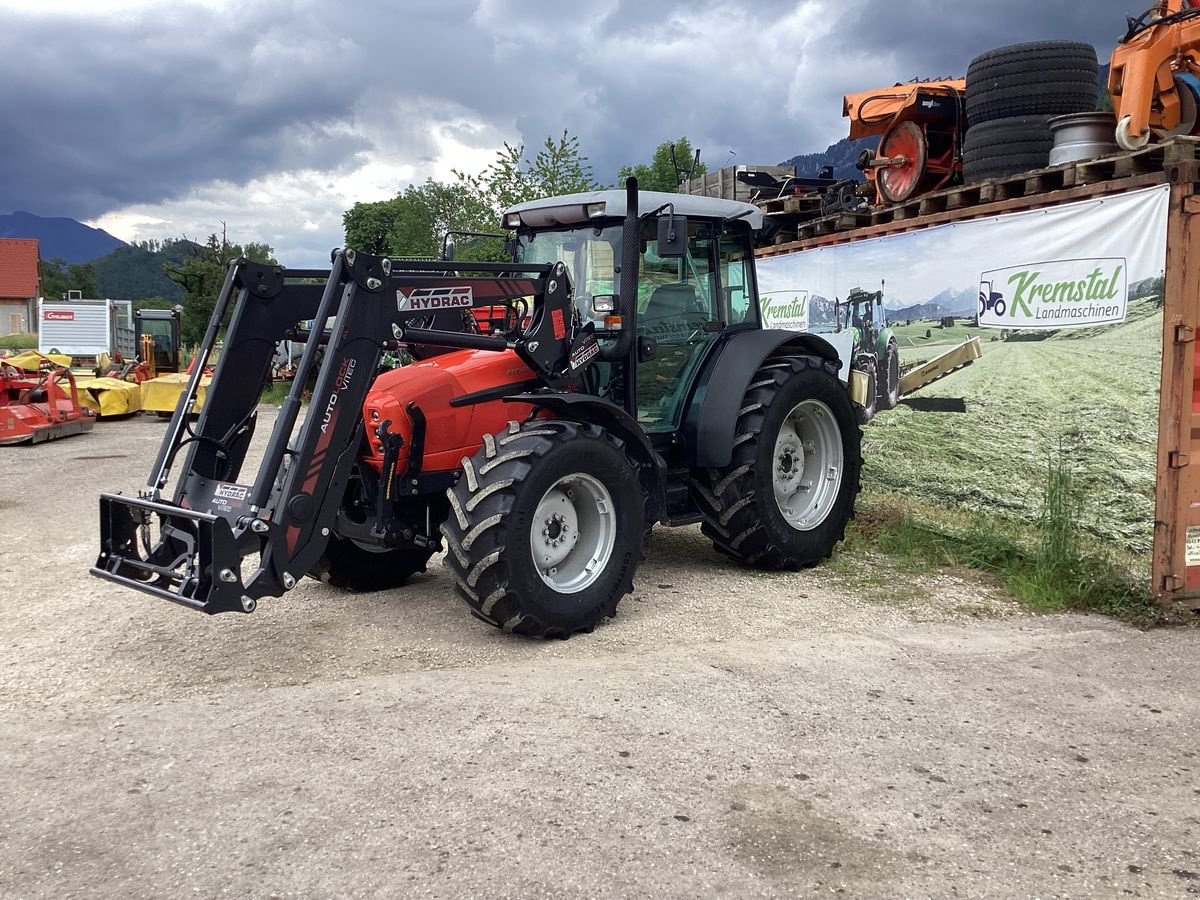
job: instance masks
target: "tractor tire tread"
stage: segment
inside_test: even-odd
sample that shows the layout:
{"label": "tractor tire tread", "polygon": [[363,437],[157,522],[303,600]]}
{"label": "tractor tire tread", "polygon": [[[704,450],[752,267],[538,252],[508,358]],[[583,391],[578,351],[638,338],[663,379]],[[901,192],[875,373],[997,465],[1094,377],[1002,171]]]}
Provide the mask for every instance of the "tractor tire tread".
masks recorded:
{"label": "tractor tire tread", "polygon": [[567,638],[574,634],[591,632],[601,620],[615,615],[618,601],[633,590],[633,574],[643,557],[640,540],[631,564],[623,569],[614,589],[589,608],[558,620],[547,614],[539,615],[531,604],[524,603],[510,585],[507,531],[499,527],[512,512],[521,486],[535,470],[537,462],[561,444],[580,439],[605,441],[610,448],[624,455],[624,443],[595,424],[541,419],[525,424],[511,423],[500,438],[489,435],[474,458],[476,478],[472,484],[466,477],[447,491],[453,513],[441,528],[449,551],[444,561],[455,577],[456,592],[477,618],[504,631],[535,638]]}
{"label": "tractor tire tread", "polygon": [[761,436],[766,417],[779,391],[794,374],[814,367],[836,377],[837,365],[815,357],[790,356],[783,359],[770,357],[758,369],[746,394],[753,402],[744,404],[738,415],[731,463],[724,469],[706,469],[693,482],[695,499],[704,517],[701,530],[718,552],[740,563],[770,569],[796,570],[813,566],[832,555],[833,545],[844,539],[846,521],[853,516],[855,503],[860,489],[860,457],[861,427],[852,415],[854,459],[846,461],[852,481],[847,516],[837,524],[835,541],[815,554],[799,557],[772,541],[757,507],[754,479],[757,460],[757,438]]}
{"label": "tractor tire tread", "polygon": [[971,60],[966,73],[966,112],[970,127],[1015,116],[1044,114],[1057,115],[1089,111],[1098,107],[1098,66],[1094,46],[1074,41],[1043,41],[1011,45],[985,52]]}

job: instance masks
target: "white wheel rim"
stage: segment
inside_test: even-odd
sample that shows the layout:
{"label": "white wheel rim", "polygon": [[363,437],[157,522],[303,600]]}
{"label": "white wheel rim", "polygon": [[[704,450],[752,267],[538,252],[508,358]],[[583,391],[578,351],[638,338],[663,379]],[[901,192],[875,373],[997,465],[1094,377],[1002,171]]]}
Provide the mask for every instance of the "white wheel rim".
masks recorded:
{"label": "white wheel rim", "polygon": [[824,522],[837,501],[843,476],[844,458],[840,431],[833,413],[826,404],[816,400],[805,400],[795,406],[784,419],[776,439],[772,460],[774,496],[780,512],[791,527],[800,531],[812,530]]}
{"label": "white wheel rim", "polygon": [[1149,128],[1137,137],[1130,134],[1131,116],[1123,116],[1118,123],[1115,132],[1116,142],[1121,149],[1130,152],[1138,150],[1149,144],[1150,134]]}
{"label": "white wheel rim", "polygon": [[577,473],[560,479],[544,494],[536,509],[530,531],[530,548],[534,564],[543,582],[559,593],[575,593],[586,589],[600,577],[612,556],[616,535],[616,514],[610,493],[602,483],[590,475]]}

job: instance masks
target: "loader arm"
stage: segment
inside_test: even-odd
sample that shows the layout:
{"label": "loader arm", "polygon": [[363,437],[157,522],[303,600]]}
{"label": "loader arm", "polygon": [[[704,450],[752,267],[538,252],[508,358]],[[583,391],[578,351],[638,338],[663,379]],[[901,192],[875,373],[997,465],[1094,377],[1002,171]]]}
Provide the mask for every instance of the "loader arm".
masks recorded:
{"label": "loader arm", "polygon": [[[323,553],[363,440],[362,408],[384,351],[404,342],[489,350],[513,350],[548,386],[562,387],[577,380],[570,363],[572,350],[594,336],[577,328],[572,312],[570,280],[563,266],[398,261],[347,251],[335,253],[331,270],[290,272],[241,260],[232,264],[199,353],[198,373],[224,327],[225,343],[198,423],[190,429],[187,414],[196,393],[194,376],[176,410],[148,482],[150,490],[136,498],[111,493],[101,494],[101,550],[92,574],[209,613],[253,610],[260,597],[281,595],[315,565]],[[290,392],[282,405],[254,478],[241,476],[256,418],[256,408],[277,343],[294,332],[297,321],[315,319],[314,336],[333,318],[327,340],[307,340]],[[511,304],[532,297],[534,310],[528,324],[509,333],[492,335],[418,327],[435,312]],[[186,446],[187,456],[169,502],[161,496],[177,456]],[[308,414],[301,423],[302,393],[313,382]],[[473,277],[460,277],[452,266],[470,266]]]}

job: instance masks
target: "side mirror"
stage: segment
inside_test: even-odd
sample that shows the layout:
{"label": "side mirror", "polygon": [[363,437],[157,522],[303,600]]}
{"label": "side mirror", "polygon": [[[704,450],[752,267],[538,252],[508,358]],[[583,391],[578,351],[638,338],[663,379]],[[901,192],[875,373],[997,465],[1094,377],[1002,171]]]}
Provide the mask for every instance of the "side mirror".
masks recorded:
{"label": "side mirror", "polygon": [[687,247],[688,222],[686,216],[666,215],[659,218],[657,224],[657,242],[656,255],[661,259],[686,257]]}
{"label": "side mirror", "polygon": [[442,261],[453,261],[455,257],[455,241],[452,235],[448,234],[444,239],[442,257]]}

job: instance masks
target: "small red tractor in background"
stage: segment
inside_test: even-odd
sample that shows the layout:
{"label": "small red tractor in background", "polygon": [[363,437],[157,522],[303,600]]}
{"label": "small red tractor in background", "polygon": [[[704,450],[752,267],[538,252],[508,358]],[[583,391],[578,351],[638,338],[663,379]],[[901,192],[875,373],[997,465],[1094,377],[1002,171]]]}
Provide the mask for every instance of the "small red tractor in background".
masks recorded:
{"label": "small red tractor in background", "polygon": [[1127,31],[1112,54],[1108,86],[1117,120],[1115,140],[1122,149],[1132,151],[1148,145],[1152,136],[1167,137],[1197,133],[1200,116],[1196,113],[1200,105],[1200,4],[1193,0],[1162,0],[1138,17],[1129,19]]}
{"label": "small red tractor in background", "polygon": [[[503,225],[516,233],[513,263],[404,261],[347,250],[335,252],[330,270],[290,270],[238,260],[229,270],[188,384],[141,495],[102,494],[100,553],[92,574],[207,613],[254,610],[260,599],[286,593],[306,574],[354,591],[398,587],[442,550],[458,594],[478,618],[516,634],[558,638],[594,628],[629,591],[651,526],[699,523],[717,550],[747,565],[790,570],[820,563],[842,538],[859,489],[860,431],[851,397],[866,397],[835,344],[819,336],[771,327],[758,301],[752,240],[763,213],[748,203],[679,194],[639,193],[631,178],[625,191],[599,191],[523,203],[506,212]],[[259,396],[279,340],[295,335],[297,321],[316,322],[254,474],[241,476],[257,418]],[[225,343],[195,429],[188,420],[199,376],[221,332]],[[381,373],[383,354],[404,349],[419,361]],[[170,498],[164,495],[173,465],[187,453]],[[474,310],[506,308],[482,329]],[[301,417],[302,391],[316,379],[306,417]]]}

